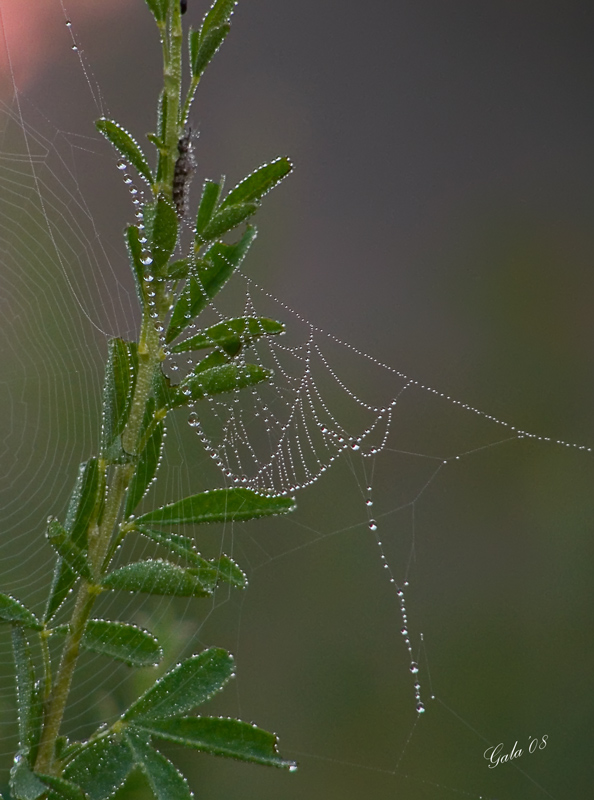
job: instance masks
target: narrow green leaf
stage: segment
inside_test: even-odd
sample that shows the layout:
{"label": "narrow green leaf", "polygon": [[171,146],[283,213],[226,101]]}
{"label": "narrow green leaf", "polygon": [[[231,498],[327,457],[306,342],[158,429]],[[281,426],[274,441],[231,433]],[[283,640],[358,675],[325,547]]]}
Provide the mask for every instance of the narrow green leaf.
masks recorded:
{"label": "narrow green leaf", "polygon": [[167,272],[167,278],[171,280],[183,280],[188,277],[190,266],[190,260],[187,258],[183,258],[170,263]]}
{"label": "narrow green leaf", "polygon": [[81,548],[76,545],[63,526],[54,518],[49,518],[46,533],[48,539],[50,543],[72,572],[92,582],[93,577],[84,552]]}
{"label": "narrow green leaf", "polygon": [[156,666],[164,655],[155,637],[147,631],[127,623],[93,619],[88,621],[81,644],[87,650],[114,658],[131,666]]}
{"label": "narrow green leaf", "polygon": [[196,228],[197,233],[201,235],[211,220],[212,216],[220,195],[222,186],[222,182],[218,183],[209,180],[205,180],[197,215]]}
{"label": "narrow green leaf", "polygon": [[197,277],[191,276],[183,292],[174,308],[166,335],[166,343],[170,342],[177,337],[208,304],[222,288],[243,260],[256,235],[256,229],[249,225],[246,231],[238,243],[231,245],[218,242],[207,251],[204,257],[197,265]]}
{"label": "narrow green leaf", "polygon": [[171,0],[145,0],[148,7],[153,14],[157,23],[164,23],[167,17],[167,13]]}
{"label": "narrow green leaf", "polygon": [[171,348],[171,351],[176,353],[213,347],[220,347],[231,356],[235,356],[243,346],[265,335],[277,335],[285,332],[285,326],[281,323],[265,317],[243,317],[239,318],[226,320],[209,328]]}
{"label": "narrow green leaf", "polygon": [[274,734],[237,719],[209,717],[182,717],[184,718],[141,720],[134,722],[140,729],[156,737],[215,755],[233,758],[258,764],[283,768],[294,768],[296,763],[282,759],[277,750],[277,738]]}
{"label": "narrow green leaf", "polygon": [[[94,516],[99,517],[104,497],[104,475],[96,458],[92,458],[80,465],[75,486],[70,499],[66,515],[65,527],[73,541],[82,551],[87,549],[87,535],[89,524]],[[53,617],[73,588],[77,580],[77,576],[63,559],[59,558],[55,567],[52,583],[44,617],[46,623]]]}
{"label": "narrow green leaf", "polygon": [[145,207],[145,217],[146,233],[152,258],[151,271],[158,276],[164,276],[166,267],[177,243],[178,227],[178,220],[176,211],[173,205],[160,195],[155,203]]}
{"label": "narrow green leaf", "polygon": [[202,372],[230,363],[231,358],[227,353],[222,350],[217,350],[210,353],[200,360],[198,364],[194,367],[193,372],[196,375]]}
{"label": "narrow green leaf", "polygon": [[86,800],[86,795],[81,788],[72,782],[59,777],[47,775],[39,773],[35,773],[38,778],[48,787],[52,790],[50,794],[50,800],[79,800]]}
{"label": "narrow green leaf", "polygon": [[206,597],[212,593],[210,589],[205,587],[201,581],[197,571],[190,569],[185,569],[169,562],[160,560],[148,560],[127,565],[111,572],[102,580],[102,586],[106,589],[148,593],[152,594],[185,597]]}
{"label": "narrow green leaf", "polygon": [[35,800],[45,794],[47,790],[45,785],[36,776],[31,769],[25,756],[21,753],[16,754],[13,765],[10,772],[10,787],[12,795],[16,800]]}
{"label": "narrow green leaf", "polygon": [[144,496],[156,475],[162,451],[165,427],[162,421],[156,427],[140,457],[137,465],[126,496],[125,517],[130,515]]}
{"label": "narrow green leaf", "polygon": [[136,140],[121,126],[117,123],[111,120],[101,118],[95,123],[98,130],[105,136],[121,155],[123,159],[133,165],[139,174],[146,180],[150,186],[153,182],[153,177],[145,156]]}
{"label": "narrow green leaf", "polygon": [[91,458],[79,466],[76,483],[69,502],[64,527],[69,533],[73,541],[82,549],[87,549],[87,532],[89,524],[102,498],[102,476],[97,458]]}
{"label": "narrow green leaf", "polygon": [[202,75],[210,62],[217,53],[230,30],[230,23],[224,23],[207,31],[204,35],[201,35],[202,31],[192,31],[190,34],[189,44],[190,50],[190,60],[192,75],[195,79],[199,79]]}
{"label": "narrow green leaf", "polygon": [[255,213],[258,208],[258,203],[254,202],[247,202],[221,207],[219,211],[215,212],[208,223],[198,237],[204,241],[209,241],[217,239],[227,232],[235,228]]}
{"label": "narrow green leaf", "polygon": [[133,274],[137,296],[142,308],[145,304],[145,299],[143,289],[144,268],[142,252],[142,247],[139,240],[139,231],[137,226],[128,226],[126,230],[126,243]]}
{"label": "narrow green leaf", "polygon": [[178,534],[168,533],[153,530],[142,526],[135,526],[136,530],[147,538],[165,547],[171,552],[184,558],[194,567],[200,567],[209,564],[206,560],[202,558],[195,549],[193,541],[188,537]]}
{"label": "narrow green leaf", "polygon": [[181,404],[186,404],[188,400],[197,401],[204,398],[238,390],[270,380],[272,372],[258,365],[251,364],[239,365],[232,363],[192,373],[180,384],[178,399]]}
{"label": "narrow green leaf", "polygon": [[81,787],[91,800],[106,800],[122,785],[134,765],[133,756],[126,742],[113,733],[108,737],[96,741],[85,747],[81,751],[66,767],[63,773],[63,777]]}
{"label": "narrow green leaf", "polygon": [[238,588],[245,588],[247,584],[247,579],[245,574],[234,561],[225,555],[215,559],[206,560],[196,551],[193,542],[190,538],[177,534],[152,530],[143,526],[139,526],[135,529],[144,536],[165,547],[175,554],[183,557],[191,564],[193,571],[197,574],[202,585],[207,589],[213,591],[220,581],[224,581]]}
{"label": "narrow green leaf", "polygon": [[26,627],[36,630],[43,630],[43,625],[34,614],[19,601],[6,594],[0,593],[0,620],[19,623]]}
{"label": "narrow green leaf", "polygon": [[154,750],[146,741],[146,737],[139,735],[137,731],[127,730],[125,736],[129,747],[133,756],[135,763],[146,777],[157,800],[192,800],[193,796],[186,779],[168,759],[160,753]]}
{"label": "narrow green leaf", "polygon": [[121,449],[120,436],[125,427],[129,413],[136,377],[138,360],[136,343],[125,341],[119,338],[109,340],[107,361],[103,394],[103,416],[101,450],[103,456],[109,460],[116,460]]}
{"label": "narrow green leaf", "polygon": [[213,647],[189,658],[172,669],[161,678],[130,706],[122,716],[123,721],[131,721],[135,723],[139,720],[162,718],[183,714],[200,705],[220,691],[234,673],[234,661],[232,656],[223,649]]}
{"label": "narrow green leaf", "polygon": [[289,174],[294,167],[287,157],[279,157],[272,162],[262,165],[238,184],[226,197],[221,204],[220,209],[242,203],[259,202],[262,198],[266,194]]}
{"label": "narrow green leaf", "polygon": [[203,37],[212,29],[229,22],[233,13],[234,9],[237,4],[238,0],[215,0],[209,10],[204,17],[200,31]]}
{"label": "narrow green leaf", "polygon": [[235,520],[247,520],[265,516],[277,515],[292,511],[295,507],[294,499],[288,497],[261,495],[243,487],[212,490],[188,497],[180,501],[163,507],[137,518],[136,523],[143,525],[147,523],[168,524],[197,524],[209,522],[227,522]]}
{"label": "narrow green leaf", "polygon": [[38,738],[41,723],[40,710],[36,702],[35,675],[28,642],[21,626],[15,625],[12,630],[12,640],[15,668],[17,708],[18,712],[19,744],[20,751],[25,754],[29,752]]}

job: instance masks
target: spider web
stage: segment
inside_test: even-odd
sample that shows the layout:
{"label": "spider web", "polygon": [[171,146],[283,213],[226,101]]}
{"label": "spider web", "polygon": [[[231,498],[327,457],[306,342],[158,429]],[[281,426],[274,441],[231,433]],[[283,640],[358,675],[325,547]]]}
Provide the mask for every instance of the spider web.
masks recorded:
{"label": "spider web", "polygon": [[[287,334],[261,340],[248,351],[248,359],[275,371],[272,384],[204,401],[171,420],[160,482],[147,502],[168,501],[216,485],[245,485],[258,491],[297,494],[299,511],[290,518],[202,531],[200,549],[208,556],[227,551],[247,570],[251,585],[242,597],[220,590],[208,608],[184,601],[106,598],[97,614],[135,621],[152,629],[163,643],[168,664],[213,642],[230,648],[240,659],[237,687],[210,705],[208,712],[242,716],[281,733],[281,751],[301,762],[297,777],[246,773],[227,763],[193,765],[185,751],[170,751],[192,782],[210,797],[273,797],[382,796],[397,793],[401,798],[559,797],[561,766],[580,740],[582,719],[564,714],[563,690],[576,702],[589,690],[585,619],[572,628],[569,620],[586,595],[584,586],[573,587],[574,602],[565,604],[573,551],[579,548],[591,508],[578,491],[591,478],[591,447],[512,424],[402,372],[309,321],[252,274],[250,260],[208,311],[212,323],[230,315],[265,315],[285,322]],[[136,185],[122,186],[116,160],[96,135],[56,126],[38,104],[16,89],[13,99],[2,104],[0,143],[0,237],[2,257],[0,296],[3,311],[1,465],[3,587],[35,609],[41,605],[52,569],[43,533],[46,516],[63,512],[78,464],[96,450],[103,365],[108,335],[133,336],[139,319],[121,235],[122,222],[132,219]],[[155,677],[84,655],[66,724],[71,736],[87,736],[101,719],[110,720]],[[8,768],[15,741],[10,641],[1,630],[0,750]],[[503,740],[507,747],[547,734],[550,750],[489,770],[483,756],[484,749]],[[534,471],[553,473],[558,500],[537,496],[537,513],[520,514],[524,494],[505,474],[526,477]],[[91,90],[87,121],[106,111],[83,49],[72,75]],[[571,524],[571,544],[553,551],[552,540]],[[129,545],[125,558],[155,553],[144,543]],[[181,355],[173,365],[173,380],[193,364]],[[556,690],[549,695],[533,674],[542,669]],[[95,188],[89,174],[108,184],[108,195]],[[570,659],[572,679],[557,674]],[[516,603],[523,602],[519,627],[515,618]],[[77,27],[67,26],[64,48]],[[107,196],[112,216],[100,209]]]}

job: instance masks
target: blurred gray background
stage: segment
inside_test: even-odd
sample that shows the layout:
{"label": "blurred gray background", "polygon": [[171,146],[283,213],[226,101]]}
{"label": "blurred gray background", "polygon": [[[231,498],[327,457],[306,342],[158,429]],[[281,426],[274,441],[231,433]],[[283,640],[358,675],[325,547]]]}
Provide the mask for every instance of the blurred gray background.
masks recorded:
{"label": "blurred gray background", "polygon": [[[297,170],[266,202],[258,220],[260,235],[248,268],[256,280],[315,324],[413,377],[528,432],[593,446],[594,216],[593,13],[585,2],[366,2],[250,0],[239,3],[228,40],[202,82],[191,123],[199,130],[197,182],[226,173],[229,186],[263,161],[288,153]],[[416,559],[411,569],[407,606],[416,649],[422,630],[426,647],[419,672],[427,711],[418,723],[397,601],[386,580],[346,463],[301,495],[295,519],[250,530],[247,553],[264,549],[272,555],[252,562],[252,583],[244,598],[224,604],[199,628],[199,643],[226,646],[238,654],[238,684],[211,705],[207,713],[239,714],[279,733],[282,753],[300,761],[294,776],[172,749],[167,751],[189,776],[197,797],[302,800],[363,797],[432,800],[460,797],[517,800],[587,797],[593,784],[592,601],[594,456],[578,449],[529,442],[487,448],[445,469],[415,504]],[[63,507],[77,463],[89,454],[95,435],[85,402],[96,415],[104,340],[66,298],[64,352],[52,344],[52,367],[42,386],[59,386],[70,403],[66,417],[54,397],[51,416],[19,425],[14,409],[16,392],[7,379],[3,473],[33,487],[39,521]],[[102,296],[130,290],[119,234],[131,212],[108,149],[91,137],[94,108],[56,5],[55,57],[29,83],[23,95],[85,151],[71,154],[74,162],[95,165],[76,175],[102,237],[115,244]],[[132,0],[99,19],[69,7],[79,44],[111,114],[139,138],[153,127],[160,71],[158,40],[143,2]],[[403,405],[394,446],[444,458],[506,438],[505,431],[417,392]],[[7,541],[8,588],[42,602],[31,575],[48,573],[37,519],[11,523],[20,536]],[[378,501],[386,511],[415,496],[426,480],[416,463],[387,458],[377,466]],[[180,419],[168,456],[183,484],[204,462]],[[483,750],[502,741],[506,752],[546,733],[547,748],[489,770]],[[401,577],[410,542],[410,522],[388,519],[383,535]],[[165,616],[148,605],[165,631],[180,623],[180,646],[195,633],[195,607],[170,605]],[[121,670],[99,699],[106,714],[115,713],[135,687]],[[128,334],[136,323],[127,300],[107,303],[110,328]],[[3,723],[11,713],[9,650],[3,649]],[[88,690],[81,688],[73,727],[92,724]],[[197,27],[207,3],[190,0],[187,21]],[[23,302],[23,315],[46,290],[33,282]],[[364,383],[363,362],[352,357],[350,379]],[[45,402],[35,391],[18,397],[31,410]],[[132,780],[121,797],[147,796]],[[19,572],[17,544],[27,550],[26,573]],[[81,336],[76,358],[65,351],[74,336]],[[7,342],[15,332],[7,309]],[[303,538],[309,525],[320,541]]]}

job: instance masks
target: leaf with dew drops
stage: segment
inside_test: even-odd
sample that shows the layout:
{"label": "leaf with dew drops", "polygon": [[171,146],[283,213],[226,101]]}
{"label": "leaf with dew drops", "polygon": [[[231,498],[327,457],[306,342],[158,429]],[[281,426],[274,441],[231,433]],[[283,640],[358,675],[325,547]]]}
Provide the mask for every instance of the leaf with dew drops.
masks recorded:
{"label": "leaf with dew drops", "polygon": [[124,712],[122,720],[135,723],[140,720],[170,717],[183,714],[200,705],[220,691],[234,674],[234,659],[228,652],[220,648],[212,647],[197,655],[192,656],[176,666],[162,677]]}
{"label": "leaf with dew drops", "polygon": [[235,391],[269,381],[273,375],[272,371],[255,364],[249,364],[240,365],[232,363],[192,372],[179,386],[178,391],[174,398],[174,406],[184,405],[191,401],[196,401],[221,394]]}
{"label": "leaf with dew drops", "polygon": [[277,738],[274,734],[238,719],[211,717],[177,717],[169,719],[136,720],[135,725],[145,732],[162,739],[215,755],[264,765],[290,769],[295,767],[295,762],[284,760],[279,754],[277,748]]}
{"label": "leaf with dew drops", "polygon": [[134,765],[134,759],[126,742],[116,734],[112,734],[82,747],[79,753],[68,763],[63,772],[62,777],[81,787],[88,796],[89,800],[106,800],[123,784]]}
{"label": "leaf with dew drops", "polygon": [[31,611],[19,601],[9,595],[0,593],[0,620],[2,621],[19,623],[25,627],[37,630],[43,630],[43,625]]}
{"label": "leaf with dew drops", "polygon": [[114,338],[109,341],[108,348],[108,358],[106,367],[103,394],[103,412],[101,446],[101,451],[104,458],[109,461],[117,461],[121,456],[122,451],[120,438],[128,419],[138,366],[137,342],[126,341],[119,338]]}
{"label": "leaf with dew drops", "polygon": [[199,570],[184,568],[163,560],[147,560],[126,565],[117,569],[106,575],[101,584],[104,589],[126,591],[134,593],[139,592],[150,594],[183,597],[204,597],[212,595],[212,587],[202,581]]}
{"label": "leaf with dew drops", "polygon": [[138,517],[135,523],[143,525],[150,523],[163,525],[170,524],[195,524],[249,520],[266,516],[279,515],[294,510],[295,502],[293,498],[277,495],[262,495],[243,487],[211,490],[191,496]]}
{"label": "leaf with dew drops", "polygon": [[235,356],[243,346],[252,342],[263,336],[278,335],[285,331],[284,324],[265,317],[243,317],[226,320],[210,327],[170,349],[176,353],[197,350],[213,347],[221,347],[229,356]]}
{"label": "leaf with dew drops", "polygon": [[163,447],[165,427],[163,422],[159,422],[155,428],[139,458],[133,477],[128,488],[125,507],[125,518],[130,515],[144,496],[156,475]]}
{"label": "leaf with dew drops", "polygon": [[151,747],[146,740],[146,736],[133,729],[128,729],[125,734],[125,739],[133,756],[135,764],[145,776],[157,800],[192,800],[193,796],[186,779],[172,763],[163,755]]}
{"label": "leaf with dew drops", "polygon": [[262,165],[243,180],[233,189],[229,193],[221,203],[221,209],[241,203],[259,202],[265,195],[288,175],[294,167],[288,157],[279,157],[273,161]]}
{"label": "leaf with dew drops", "polygon": [[230,245],[219,242],[210,247],[201,260],[196,264],[196,275],[191,275],[183,292],[174,307],[166,335],[166,342],[169,343],[180,334],[220,291],[243,260],[256,235],[255,228],[248,226],[244,234],[236,244]]}
{"label": "leaf with dew drops", "polygon": [[105,118],[101,118],[94,123],[98,129],[118,151],[124,160],[130,163],[147,182],[151,186],[153,182],[153,177],[149,166],[145,156],[136,140],[119,124],[111,120]]}

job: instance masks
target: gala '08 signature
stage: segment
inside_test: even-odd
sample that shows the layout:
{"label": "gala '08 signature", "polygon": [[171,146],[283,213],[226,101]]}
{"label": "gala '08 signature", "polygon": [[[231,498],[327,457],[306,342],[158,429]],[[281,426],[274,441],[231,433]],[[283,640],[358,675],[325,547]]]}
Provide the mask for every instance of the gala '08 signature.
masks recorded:
{"label": "gala '08 signature", "polygon": [[[518,745],[517,740],[512,747],[510,752],[504,752],[504,743],[502,742],[495,746],[489,747],[484,753],[484,758],[489,762],[488,767],[492,769],[503,763],[511,761],[521,757],[525,751]],[[548,735],[543,735],[540,739],[536,737],[529,737],[529,743],[527,749],[528,753],[532,754],[537,750],[542,750],[546,748],[548,740]]]}

